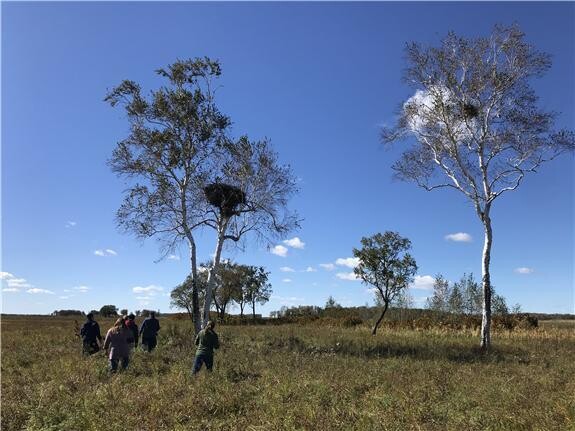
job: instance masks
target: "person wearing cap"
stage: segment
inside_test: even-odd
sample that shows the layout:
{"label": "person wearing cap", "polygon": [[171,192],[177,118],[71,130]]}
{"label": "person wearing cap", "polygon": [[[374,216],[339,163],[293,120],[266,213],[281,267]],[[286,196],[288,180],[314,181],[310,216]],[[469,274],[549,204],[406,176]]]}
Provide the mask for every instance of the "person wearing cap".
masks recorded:
{"label": "person wearing cap", "polygon": [[83,346],[83,355],[91,355],[98,352],[102,343],[102,337],[100,332],[100,328],[98,324],[94,319],[93,313],[88,313],[86,317],[87,317],[87,321],[85,322],[80,330],[80,336],[82,340]]}
{"label": "person wearing cap", "polygon": [[155,312],[151,311],[149,317],[144,320],[141,327],[139,332],[142,337],[141,343],[143,348],[149,352],[150,352],[156,347],[157,343],[157,334],[160,329],[160,325],[158,320],[155,316]]}
{"label": "person wearing cap", "polygon": [[125,320],[126,326],[131,332],[133,336],[128,339],[128,342],[133,344],[133,348],[137,348],[138,344],[139,336],[138,327],[135,321],[135,315],[132,313],[130,313]]}
{"label": "person wearing cap", "polygon": [[205,364],[208,371],[211,371],[213,367],[213,361],[214,349],[219,349],[219,341],[218,336],[214,330],[215,326],[215,321],[208,321],[205,328],[198,333],[195,339],[195,343],[197,347],[194,364],[192,372],[193,375],[197,374],[200,370],[203,364]]}

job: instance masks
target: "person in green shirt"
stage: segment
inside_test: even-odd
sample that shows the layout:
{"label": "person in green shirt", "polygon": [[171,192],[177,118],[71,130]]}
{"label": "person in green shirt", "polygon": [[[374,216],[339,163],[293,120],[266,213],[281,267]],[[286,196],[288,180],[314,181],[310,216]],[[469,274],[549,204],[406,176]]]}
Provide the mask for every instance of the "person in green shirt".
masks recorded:
{"label": "person in green shirt", "polygon": [[206,327],[198,333],[195,339],[195,343],[197,347],[192,374],[195,374],[199,372],[203,364],[205,364],[208,371],[211,371],[213,366],[213,359],[214,349],[219,349],[219,341],[218,336],[214,330],[215,326],[215,321],[208,321]]}

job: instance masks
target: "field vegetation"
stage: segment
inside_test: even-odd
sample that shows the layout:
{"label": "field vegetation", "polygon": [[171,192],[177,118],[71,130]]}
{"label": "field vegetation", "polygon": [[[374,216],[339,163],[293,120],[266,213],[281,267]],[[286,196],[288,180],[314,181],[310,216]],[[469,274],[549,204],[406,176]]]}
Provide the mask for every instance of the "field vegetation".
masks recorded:
{"label": "field vegetation", "polygon": [[[369,322],[344,325],[344,318],[334,317],[280,325],[219,325],[216,329],[220,336],[221,348],[216,354],[213,374],[203,372],[194,379],[190,374],[194,352],[192,341],[193,326],[188,319],[161,318],[162,328],[157,349],[150,354],[135,351],[128,371],[109,375],[103,352],[87,358],[81,356],[80,340],[74,335],[74,318],[47,316],[2,316],[2,392],[1,429],[6,430],[412,430],[575,430],[575,320],[543,321],[536,329],[495,329],[493,347],[487,354],[478,347],[478,328],[454,329],[445,326],[411,329],[385,320],[376,336],[371,336]],[[111,324],[113,319],[99,319],[103,333]]]}

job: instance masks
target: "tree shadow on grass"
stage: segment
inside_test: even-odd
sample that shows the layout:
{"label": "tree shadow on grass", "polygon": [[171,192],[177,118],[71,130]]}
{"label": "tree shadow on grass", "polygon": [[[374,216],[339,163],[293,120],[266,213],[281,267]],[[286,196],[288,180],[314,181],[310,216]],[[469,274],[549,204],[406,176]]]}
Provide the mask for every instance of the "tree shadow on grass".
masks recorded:
{"label": "tree shadow on grass", "polygon": [[527,352],[521,349],[502,346],[493,346],[488,350],[484,350],[477,346],[468,346],[457,344],[448,344],[444,343],[437,345],[426,344],[418,345],[404,345],[391,341],[387,342],[382,342],[366,348],[362,351],[350,352],[345,352],[354,356],[358,356],[370,358],[410,358],[418,360],[446,360],[457,363],[528,363],[529,361]]}
{"label": "tree shadow on grass", "polygon": [[364,358],[409,358],[419,360],[446,360],[457,363],[510,363],[529,364],[529,354],[525,350],[515,347],[494,345],[488,350],[484,350],[479,347],[443,341],[439,343],[406,344],[391,340],[383,340],[372,344],[359,342],[341,341],[331,345],[319,345],[311,344],[296,336],[291,336],[284,339],[271,340],[268,344],[270,350],[278,349],[313,355],[350,356]]}

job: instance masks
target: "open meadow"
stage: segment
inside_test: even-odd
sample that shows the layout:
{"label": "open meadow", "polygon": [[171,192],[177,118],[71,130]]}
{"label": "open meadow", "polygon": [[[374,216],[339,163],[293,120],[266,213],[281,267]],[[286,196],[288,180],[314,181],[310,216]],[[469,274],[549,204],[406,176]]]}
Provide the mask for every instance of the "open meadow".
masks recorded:
{"label": "open meadow", "polygon": [[[196,379],[190,375],[194,352],[190,321],[161,318],[162,328],[158,347],[151,355],[137,350],[127,371],[110,376],[103,352],[88,358],[81,357],[80,341],[74,334],[74,318],[3,316],[2,321],[2,391],[1,430],[24,430],[421,430],[575,430],[575,321],[543,322],[537,330],[511,332],[495,332],[492,352],[484,355],[478,348],[478,334],[471,331],[408,330],[383,328],[377,336],[371,336],[367,325],[348,328],[316,325],[217,326],[222,348],[216,353],[214,371],[210,376],[203,371]],[[111,320],[99,320],[103,333],[110,326]]]}

